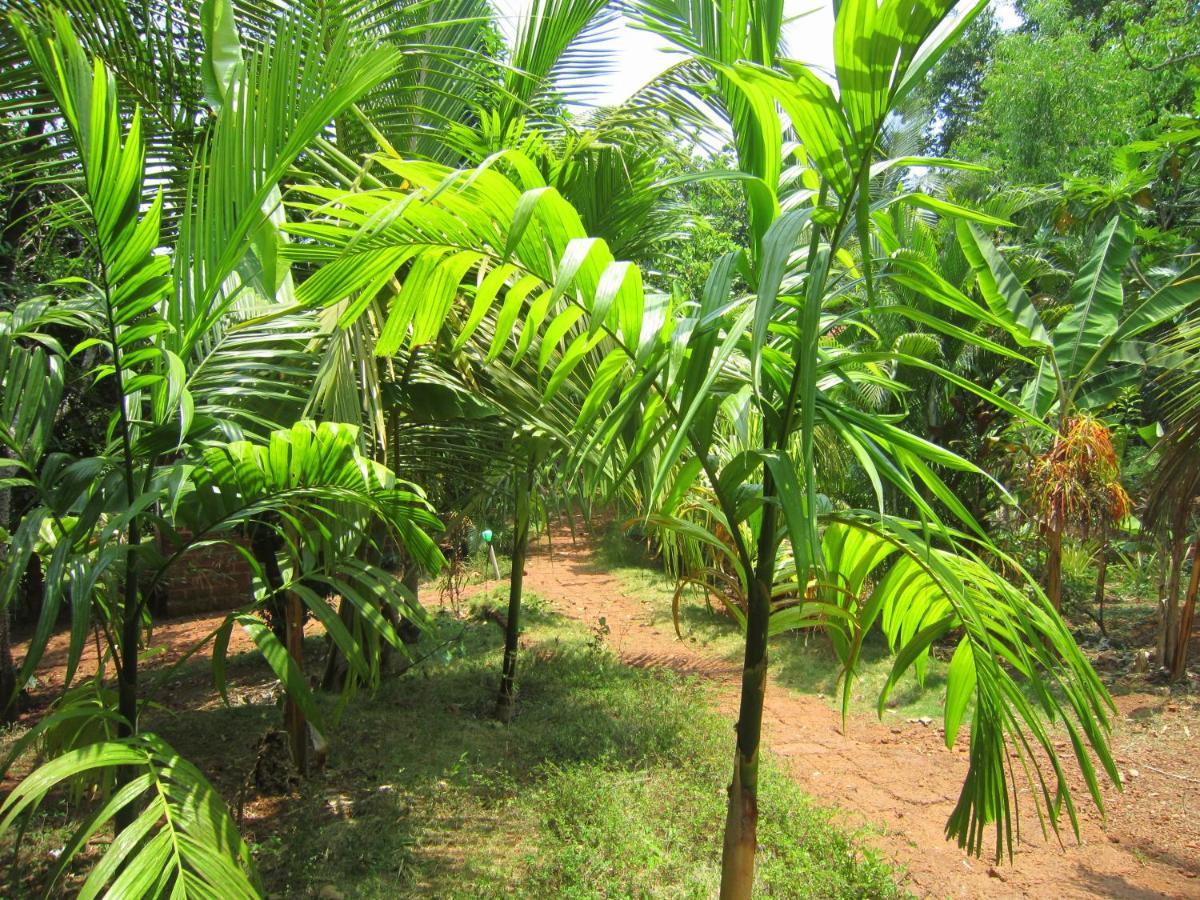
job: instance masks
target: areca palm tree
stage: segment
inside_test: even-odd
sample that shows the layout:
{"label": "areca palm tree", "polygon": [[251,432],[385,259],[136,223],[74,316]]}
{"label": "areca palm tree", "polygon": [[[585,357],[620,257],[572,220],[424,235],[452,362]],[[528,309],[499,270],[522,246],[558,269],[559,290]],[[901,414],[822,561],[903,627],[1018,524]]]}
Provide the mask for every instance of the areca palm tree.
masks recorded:
{"label": "areca palm tree", "polygon": [[[1198,446],[1200,395],[1192,362],[1200,329],[1194,316],[1179,325],[1165,342],[1170,351],[1179,356],[1179,364],[1165,372],[1161,380],[1161,390],[1174,399],[1165,420],[1166,431],[1154,445],[1156,463],[1149,481],[1144,513],[1146,524],[1161,534],[1168,551],[1169,566],[1165,580],[1165,597],[1161,605],[1157,646],[1159,666],[1175,681],[1186,678],[1197,596],[1200,590],[1195,514],[1196,500],[1200,493],[1200,450]],[[1183,566],[1188,557],[1191,561],[1191,575],[1184,589]],[[1191,550],[1186,550],[1190,538]]]}
{"label": "areca palm tree", "polygon": [[[888,204],[906,204],[987,224],[997,220],[914,191],[876,201],[869,190],[873,174],[907,161],[878,161],[874,144],[889,111],[945,44],[921,48],[947,10],[930,6],[903,20],[900,5],[868,3],[842,5],[836,29],[840,95],[802,66],[778,60],[762,44],[773,9],[754,5],[654,11],[655,27],[696,28],[686,44],[717,72],[744,171],[722,174],[747,185],[750,245],[718,261],[699,302],[645,293],[637,269],[614,259],[603,241],[589,237],[579,216],[521,152],[501,150],[476,169],[457,171],[384,153],[378,160],[403,186],[353,192],[314,188],[294,253],[325,266],[297,292],[300,303],[321,305],[382,291],[390,308],[378,352],[431,342],[465,299],[467,334],[493,314],[497,330],[546,372],[545,398],[577,382],[585,385],[576,420],[574,466],[596,485],[620,485],[636,471],[646,476],[640,496],[659,524],[685,529],[726,555],[748,601],[743,687],[723,865],[723,895],[745,897],[752,887],[761,720],[768,635],[782,629],[819,624],[840,635],[846,672],[852,676],[863,631],[881,622],[898,651],[894,678],[921,661],[938,638],[958,637],[947,706],[947,733],[952,739],[971,699],[972,768],[947,832],[977,852],[994,823],[998,850],[1013,843],[1007,753],[1019,752],[1039,774],[1047,758],[1053,785],[1037,794],[1052,814],[1068,790],[1045,718],[1067,723],[1092,798],[1100,800],[1089,752],[1116,778],[1104,738],[1108,697],[1044,596],[1029,584],[1015,587],[995,575],[987,561],[1002,559],[937,472],[946,467],[979,472],[968,462],[849,402],[855,383],[889,384],[874,364],[894,359],[929,370],[1019,417],[1018,406],[933,363],[896,350],[859,346],[843,335],[869,325],[876,281],[913,275],[901,262],[869,257],[874,216]],[[877,510],[829,510],[820,500],[814,448],[818,426],[837,434],[883,502],[883,484],[907,499],[915,522]],[[690,483],[704,484],[725,538],[656,512]],[[733,397],[741,397],[760,439],[723,461],[711,451]],[[998,329],[1004,322],[987,307],[942,289],[936,277],[920,278],[932,302]],[[783,191],[782,131],[776,104],[788,114],[803,148],[795,160],[796,191]],[[745,42],[731,47],[716,22],[745,23]],[[966,330],[934,320],[930,324],[966,340]],[[777,68],[738,63],[754,53]],[[985,351],[998,346],[970,337]],[[959,521],[943,522],[939,507]],[[868,572],[877,589],[865,593]]]}
{"label": "areca palm tree", "polygon": [[[781,539],[777,524],[785,525],[797,590],[803,597],[806,584],[837,584],[848,574],[823,569],[830,556],[820,551],[814,447],[817,423],[832,426],[879,490],[889,480],[926,524],[940,521],[918,487],[927,490],[970,530],[979,528],[928,464],[960,467],[964,463],[846,405],[833,388],[859,364],[890,358],[933,371],[964,387],[971,387],[936,365],[896,350],[878,355],[827,349],[827,327],[854,323],[854,313],[826,311],[829,301],[852,291],[871,309],[876,274],[871,243],[872,218],[885,206],[899,202],[972,219],[970,214],[915,192],[876,201],[871,192],[872,176],[893,166],[878,162],[875,152],[887,115],[946,46],[946,38],[922,47],[949,8],[930,4],[902,17],[899,4],[842,4],[834,31],[839,94],[802,66],[780,61],[780,73],[732,65],[737,57],[772,62],[757,41],[778,31],[770,19],[754,28],[755,16],[771,17],[770,5],[639,4],[649,25],[691,47],[728,82],[722,96],[746,176],[752,242],[743,257],[714,272],[686,343],[697,350],[697,368],[681,367],[677,408],[683,421],[711,428],[706,394],[721,378],[741,375],[763,422],[763,440],[758,451],[723,472],[708,470],[705,432],[694,449],[699,468],[717,495],[747,591],[746,650],[735,769],[727,823],[723,893],[743,897],[752,877],[759,727]],[[931,607],[908,608],[909,622],[897,635],[898,669],[921,657],[924,638],[965,627],[962,660],[981,661],[994,638],[974,600],[1005,607],[1018,597],[985,577],[940,571],[951,614],[941,623]],[[947,831],[978,850],[983,822],[1006,820],[1001,792],[982,790],[981,772],[1003,764],[979,739],[990,715],[981,702],[973,726],[974,768]],[[1042,628],[1068,664],[1084,707],[1103,722],[1104,695],[1061,624],[1039,613],[1027,638],[1035,643]],[[788,197],[776,192],[783,165],[772,149],[779,144],[774,102],[788,115],[802,145],[797,161],[812,174],[803,189]],[[740,264],[755,292],[737,324],[728,323],[725,343],[717,346],[718,327],[704,328],[728,300],[733,266]],[[754,506],[739,511],[736,495],[724,491],[761,468],[761,520],[750,530],[755,544],[737,535]],[[904,596],[882,592],[854,605],[860,625],[882,607],[905,608]],[[934,527],[949,550],[971,557],[960,537],[939,524]],[[1002,683],[1007,673],[981,664],[977,680]],[[894,537],[905,534],[904,526],[883,516],[877,523]],[[859,272],[839,256],[857,243]],[[978,310],[954,300],[949,308],[981,319]],[[775,614],[802,620],[805,603]],[[707,27],[713,20],[740,23],[736,29]],[[1032,716],[1025,723],[1036,734],[1040,727]],[[1058,661],[1047,656],[1040,662],[1054,669]],[[846,653],[848,683],[854,653]],[[1108,759],[1102,740],[1096,752]],[[672,452],[685,443],[676,435]]]}
{"label": "areca palm tree", "polygon": [[[282,22],[270,48],[259,48],[223,74],[216,117],[197,153],[173,247],[161,231],[163,194],[149,191],[140,113],[124,114],[112,71],[84,51],[68,18],[58,13],[39,26],[15,24],[71,138],[79,198],[66,211],[87,241],[86,276],[61,283],[5,319],[0,335],[0,361],[4,362],[0,436],[8,452],[6,486],[19,486],[35,499],[8,540],[0,600],[6,608],[31,555],[40,554],[48,571],[41,611],[19,681],[33,673],[64,604],[72,611],[66,682],[72,683],[92,624],[106,636],[107,651],[89,691],[74,692],[19,743],[4,768],[36,741],[56,753],[9,794],[0,810],[0,828],[8,830],[61,783],[84,777],[114,788],[79,829],[61,859],[55,881],[96,831],[113,821],[118,835],[106,858],[90,872],[85,892],[104,888],[124,896],[256,896],[260,890],[250,860],[224,806],[204,777],[161,740],[138,727],[145,698],[138,650],[148,618],[148,600],[177,562],[198,546],[233,540],[248,525],[274,530],[282,549],[280,585],[258,568],[259,599],[232,613],[199,646],[212,642],[216,683],[224,694],[224,655],[233,626],[243,626],[287,689],[296,722],[321,719],[295,659],[252,610],[275,590],[314,613],[365,680],[376,674],[360,645],[331,612],[324,595],[335,592],[356,606],[382,639],[401,646],[380,605],[419,619],[397,579],[355,558],[380,524],[429,568],[441,558],[427,531],[438,525],[419,491],[360,454],[354,427],[297,421],[313,369],[302,351],[314,323],[293,317],[266,327],[250,318],[274,311],[290,290],[290,274],[275,254],[278,181],[313,138],[386,73],[395,56],[376,44],[352,44],[345,32],[299,34],[300,22]],[[114,400],[108,442],[93,455],[77,459],[47,450],[65,370],[74,365],[89,382],[110,381]],[[306,41],[326,41],[340,52],[338,62],[318,67],[298,51]],[[46,336],[42,324],[48,320],[81,336],[70,351]],[[64,747],[51,736],[89,720],[89,740]],[[116,692],[103,685],[108,657],[116,669]],[[262,109],[247,101],[264,97],[277,101]]]}

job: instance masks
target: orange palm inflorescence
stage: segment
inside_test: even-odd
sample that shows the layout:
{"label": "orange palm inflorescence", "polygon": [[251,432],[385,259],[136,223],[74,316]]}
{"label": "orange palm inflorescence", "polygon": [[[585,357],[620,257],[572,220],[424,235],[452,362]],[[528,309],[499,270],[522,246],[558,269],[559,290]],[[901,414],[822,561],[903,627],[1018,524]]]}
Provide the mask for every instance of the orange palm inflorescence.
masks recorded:
{"label": "orange palm inflorescence", "polygon": [[1109,429],[1099,420],[1087,415],[1075,415],[1067,420],[1049,449],[1035,457],[1029,469],[1027,481],[1033,508],[1043,530],[1074,531],[1086,538],[1092,528],[1104,521],[1115,523],[1125,518],[1131,510],[1131,499],[1120,482],[1120,468]]}

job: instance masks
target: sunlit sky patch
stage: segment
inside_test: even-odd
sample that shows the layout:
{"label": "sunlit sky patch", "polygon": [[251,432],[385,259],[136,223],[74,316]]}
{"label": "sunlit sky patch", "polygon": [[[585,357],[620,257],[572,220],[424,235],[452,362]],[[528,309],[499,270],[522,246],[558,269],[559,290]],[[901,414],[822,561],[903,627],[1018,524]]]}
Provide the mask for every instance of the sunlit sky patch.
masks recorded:
{"label": "sunlit sky patch", "polygon": [[[658,36],[623,23],[604,39],[602,45],[611,56],[613,65],[603,84],[597,84],[591,101],[599,105],[612,105],[624,100],[679,58],[669,51],[667,43]],[[832,48],[833,14],[831,0],[785,0],[785,11],[790,20],[784,28],[789,56],[821,69],[830,69],[833,63]],[[501,26],[511,38],[520,15],[529,8],[531,0],[494,0],[501,16]],[[1008,28],[1018,21],[1010,4],[1006,2],[998,5],[999,20]]]}

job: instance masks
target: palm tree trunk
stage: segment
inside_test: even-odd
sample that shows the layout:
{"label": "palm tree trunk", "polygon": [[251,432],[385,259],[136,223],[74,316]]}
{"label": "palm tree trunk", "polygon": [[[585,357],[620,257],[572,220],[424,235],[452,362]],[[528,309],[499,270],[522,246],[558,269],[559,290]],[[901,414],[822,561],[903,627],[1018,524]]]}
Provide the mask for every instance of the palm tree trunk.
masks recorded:
{"label": "palm tree trunk", "polygon": [[757,801],[759,750],[768,661],[764,606],[769,610],[769,593],[757,579],[750,590],[747,639],[743,671],[733,777],[729,788],[722,863],[720,900],[744,900],[751,897],[754,877],[758,810]]}
{"label": "palm tree trunk", "polygon": [[20,594],[23,614],[28,617],[35,617],[40,611],[41,604],[44,600],[45,586],[44,573],[40,558],[34,553],[29,560],[22,581],[21,592]]}
{"label": "palm tree trunk", "polygon": [[16,721],[19,708],[18,697],[17,672],[11,649],[10,620],[9,610],[6,606],[0,613],[0,702],[3,706],[0,721],[4,724],[11,724]]}
{"label": "palm tree trunk", "polygon": [[1189,586],[1183,608],[1180,614],[1171,665],[1170,681],[1174,682],[1182,680],[1185,675],[1191,634],[1193,629],[1197,594],[1200,589],[1200,534],[1193,542],[1191,554],[1192,564]]}
{"label": "palm tree trunk", "polygon": [[[285,728],[288,734],[292,758],[298,772],[303,776],[308,775],[308,744],[307,721],[292,693],[288,692],[285,699],[284,716]],[[295,593],[288,592],[286,600],[286,618],[287,652],[294,661],[299,671],[303,672],[303,633],[304,611],[301,601]]]}
{"label": "palm tree trunk", "polygon": [[[1172,536],[1169,548],[1170,557],[1166,589],[1161,608],[1158,648],[1158,665],[1160,669],[1169,670],[1173,662],[1176,650],[1177,629],[1182,570],[1185,554],[1185,545],[1182,537]],[[1175,534],[1179,533],[1181,529],[1175,528]]]}
{"label": "palm tree trunk", "polygon": [[[331,638],[327,637],[327,654],[325,667],[321,682],[321,690],[338,693],[344,690],[349,674],[349,663]],[[343,598],[338,606],[338,618],[352,634],[355,626],[356,611],[351,603]],[[383,606],[383,613],[386,619],[391,607],[386,602]],[[381,655],[381,667],[384,660]],[[384,643],[384,647],[390,646]]]}
{"label": "palm tree trunk", "polygon": [[1104,619],[1104,609],[1108,562],[1108,521],[1102,521],[1101,529],[1095,599],[1098,609],[1098,625],[1102,636],[1107,637]]}
{"label": "palm tree trunk", "polygon": [[1061,611],[1062,605],[1062,529],[1055,525],[1051,525],[1046,531],[1047,554],[1045,568],[1045,587],[1047,595],[1056,611]]}
{"label": "palm tree trunk", "polygon": [[[5,724],[10,724],[15,721],[18,709],[17,696],[17,672],[11,650],[10,621],[10,611],[7,605],[0,612],[0,705],[2,709],[0,720]],[[11,489],[7,487],[0,487],[0,527],[7,531],[10,527],[11,505]],[[0,448],[0,457],[8,457],[7,448]]]}
{"label": "palm tree trunk", "polygon": [[[140,515],[132,514],[126,530],[124,587],[119,616],[120,650],[117,668],[118,688],[118,711],[122,720],[118,727],[119,737],[127,738],[136,735],[138,730],[138,661],[141,618],[140,551],[142,536]],[[101,273],[104,284],[104,305],[109,346],[112,352],[113,379],[117,392],[118,429],[121,443],[121,464],[125,493],[125,502],[131,510],[138,497],[137,461],[133,449],[132,414],[127,401],[124,357],[119,348],[119,327],[116,320],[112,285],[107,282],[107,270],[102,264]],[[140,801],[124,805],[113,818],[119,832],[132,825],[140,811]],[[133,781],[137,774],[135,767],[122,766],[117,771],[116,784],[119,789]]]}
{"label": "palm tree trunk", "polygon": [[[134,550],[140,543],[140,529],[136,516],[128,527],[128,544],[126,550],[126,572],[120,636],[121,654],[117,668],[118,688],[118,711],[122,720],[118,728],[119,737],[131,737],[138,732],[138,675],[140,626],[138,557]],[[118,833],[133,825],[141,809],[141,800],[123,806],[114,818]],[[118,769],[116,781],[118,789],[133,781],[137,774],[136,768],[123,766]]]}
{"label": "palm tree trunk", "polygon": [[515,680],[523,581],[530,523],[530,504],[534,466],[531,460],[524,478],[518,481],[516,489],[516,511],[511,562],[510,587],[507,617],[505,625],[505,643],[501,678],[497,700],[496,715],[501,722],[510,722],[514,714],[515,702]]}
{"label": "palm tree trunk", "polygon": [[[410,655],[414,655],[413,650],[421,637],[419,628],[410,617],[401,616],[395,624],[400,639],[410,651]],[[402,582],[403,586],[412,594],[414,604],[419,604],[419,595],[421,571],[419,564],[414,560],[410,560],[404,571]]]}
{"label": "palm tree trunk", "polygon": [[[752,894],[755,863],[758,809],[757,800],[759,753],[768,664],[767,639],[776,545],[776,518],[773,510],[768,504],[764,509],[758,544],[756,572],[749,587],[747,627],[733,775],[729,790],[722,863],[720,900],[748,900]],[[774,495],[773,481],[768,470],[764,475],[763,494],[767,499]]]}
{"label": "palm tree trunk", "polygon": [[266,607],[270,613],[270,623],[274,634],[283,644],[287,641],[286,618],[286,602],[282,596],[283,577],[276,554],[280,544],[279,538],[273,529],[264,523],[254,522],[249,527],[251,551],[263,573],[269,593],[266,602]]}

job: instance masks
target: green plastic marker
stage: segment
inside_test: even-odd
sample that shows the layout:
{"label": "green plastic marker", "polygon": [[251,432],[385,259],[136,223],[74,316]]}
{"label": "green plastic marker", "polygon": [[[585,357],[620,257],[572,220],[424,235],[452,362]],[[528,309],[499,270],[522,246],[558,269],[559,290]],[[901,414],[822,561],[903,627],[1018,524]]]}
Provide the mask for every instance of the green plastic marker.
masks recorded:
{"label": "green plastic marker", "polygon": [[496,580],[500,579],[500,573],[492,541],[493,533],[491,529],[483,529],[480,533],[481,538],[487,545],[488,551],[488,555]]}

